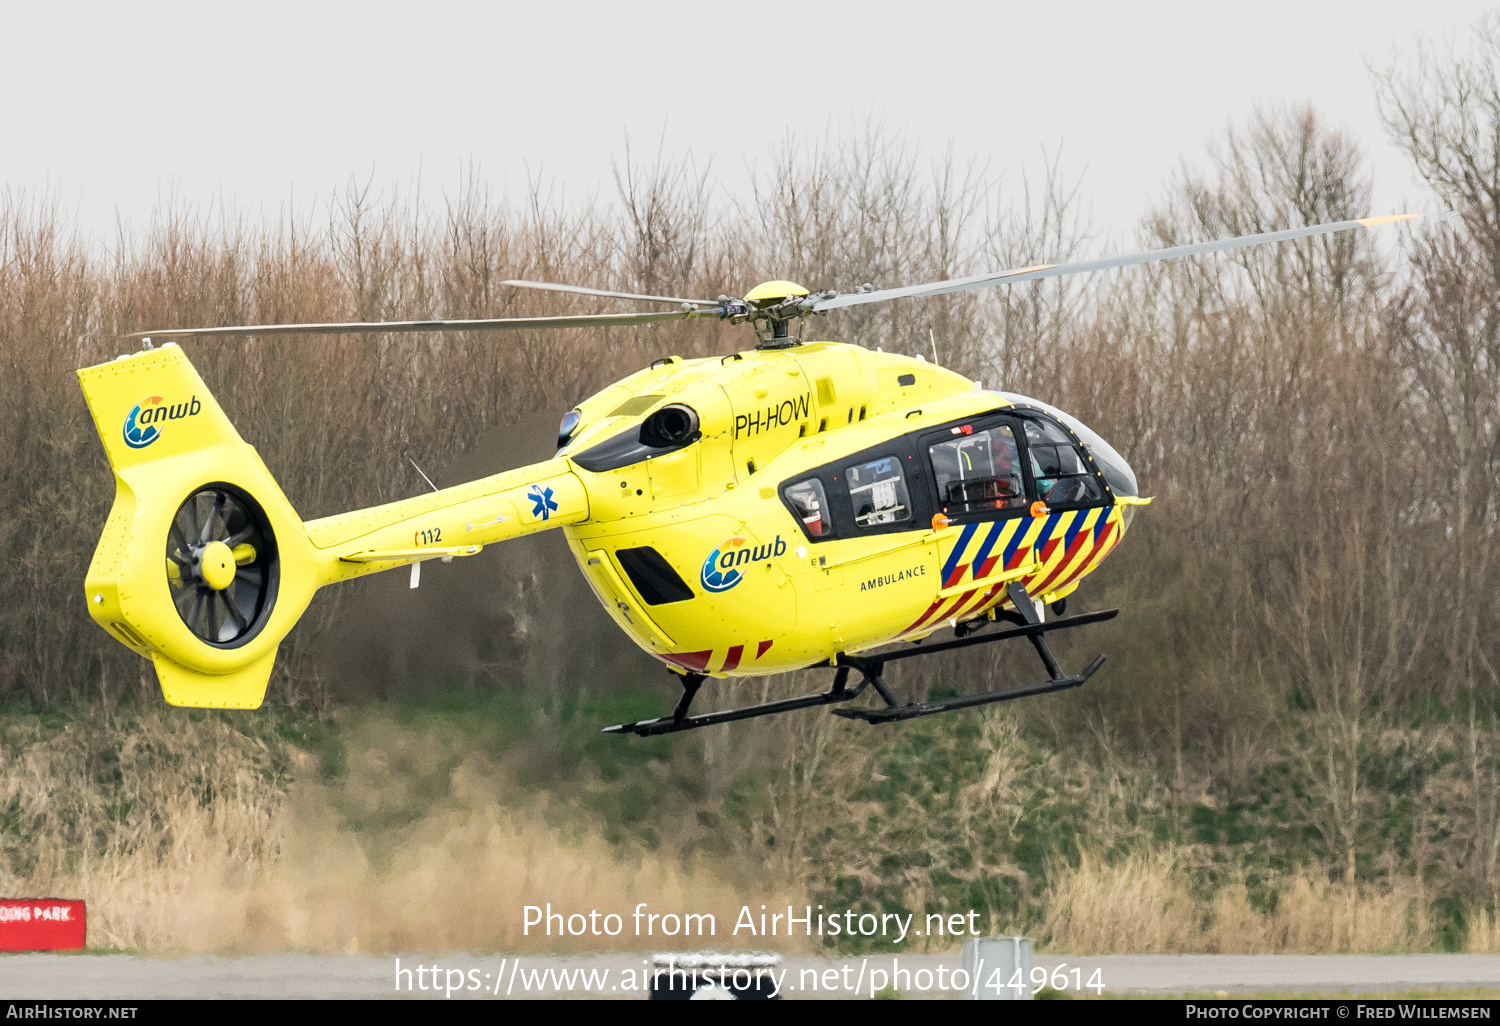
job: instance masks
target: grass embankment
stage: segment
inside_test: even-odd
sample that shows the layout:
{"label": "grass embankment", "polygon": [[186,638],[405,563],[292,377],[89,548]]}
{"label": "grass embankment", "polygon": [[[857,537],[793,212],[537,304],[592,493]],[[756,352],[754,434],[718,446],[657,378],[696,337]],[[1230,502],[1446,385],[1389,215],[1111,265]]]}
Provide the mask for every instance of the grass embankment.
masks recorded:
{"label": "grass embankment", "polygon": [[[1390,857],[1350,884],[1330,877],[1285,767],[1271,760],[1246,792],[1216,806],[1210,798],[1184,806],[1148,769],[1120,767],[1077,745],[1052,751],[1004,710],[871,731],[832,717],[806,714],[775,747],[722,730],[648,741],[598,735],[598,724],[648,714],[661,698],[641,695],[548,711],[506,698],[337,709],[329,713],[207,713],[165,709],[36,713],[12,708],[0,720],[0,893],[82,897],[90,901],[92,946],[146,951],[499,949],[580,950],[642,946],[628,931],[618,940],[522,937],[521,905],[552,903],[557,910],[627,912],[642,900],[659,912],[715,912],[724,935],[741,904],[926,911],[982,910],[990,931],[1028,932],[1049,950],[1080,952],[1334,952],[1498,949],[1492,916],[1401,867],[1418,831],[1391,792]],[[1425,746],[1428,794],[1446,770],[1430,723]],[[732,946],[777,946],[772,939],[736,939]]]}

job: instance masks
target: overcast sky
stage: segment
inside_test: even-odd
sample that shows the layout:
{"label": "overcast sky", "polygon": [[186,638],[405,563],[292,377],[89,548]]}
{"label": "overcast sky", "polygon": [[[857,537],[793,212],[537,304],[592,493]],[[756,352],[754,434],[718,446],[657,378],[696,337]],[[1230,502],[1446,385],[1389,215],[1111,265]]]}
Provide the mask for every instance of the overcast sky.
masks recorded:
{"label": "overcast sky", "polygon": [[201,206],[220,199],[245,213],[319,201],[354,175],[409,187],[420,171],[423,193],[436,200],[471,159],[497,189],[521,190],[529,167],[576,196],[613,191],[612,169],[628,132],[633,148],[651,152],[664,137],[668,149],[711,158],[727,191],[744,191],[748,166],[791,129],[814,134],[872,116],[934,154],[951,144],[1012,181],[1061,145],[1065,170],[1082,175],[1096,230],[1125,235],[1184,158],[1200,160],[1205,144],[1261,106],[1309,102],[1363,143],[1375,169],[1378,213],[1420,193],[1378,124],[1366,61],[1383,66],[1417,39],[1464,35],[1488,5],[1456,0],[1328,2],[1154,3],[667,3],[276,3],[259,0],[234,4],[0,4],[0,184],[13,191],[51,191],[90,232],[109,232],[117,214],[139,224],[165,194]]}

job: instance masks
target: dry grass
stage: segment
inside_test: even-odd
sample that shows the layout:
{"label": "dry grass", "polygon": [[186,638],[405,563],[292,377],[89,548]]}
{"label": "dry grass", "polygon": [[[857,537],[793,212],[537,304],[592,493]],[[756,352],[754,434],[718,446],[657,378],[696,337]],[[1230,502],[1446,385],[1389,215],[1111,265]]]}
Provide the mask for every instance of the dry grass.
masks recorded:
{"label": "dry grass", "polygon": [[[707,871],[687,871],[669,857],[626,858],[598,838],[567,842],[537,817],[504,808],[487,797],[497,780],[471,771],[459,785],[475,803],[467,812],[438,812],[409,826],[385,869],[374,867],[359,836],[331,828],[325,789],[318,784],[295,790],[278,825],[284,830],[281,857],[249,876],[232,873],[220,849],[215,867],[197,882],[185,877],[194,905],[158,939],[200,950],[363,949],[381,951],[426,950],[543,950],[551,952],[638,948],[672,941],[634,937],[629,915],[639,901],[649,903],[649,912],[714,913],[722,946],[742,904],[756,899],[770,903],[764,891],[744,892]],[[621,914],[626,930],[616,939],[589,936],[561,939],[523,931],[523,906],[549,904],[564,916],[593,911]],[[132,911],[122,903],[122,919]]]}
{"label": "dry grass", "polygon": [[1495,907],[1473,906],[1468,911],[1463,947],[1464,952],[1491,954],[1500,953],[1500,912]]}
{"label": "dry grass", "polygon": [[1207,901],[1195,894],[1180,856],[1170,851],[1158,851],[1125,859],[1111,866],[1086,853],[1076,868],[1061,869],[1050,887],[1041,933],[1050,949],[1072,953],[1221,953],[1228,954],[1399,952],[1431,950],[1435,938],[1426,917],[1426,903],[1416,883],[1402,878],[1386,889],[1367,884],[1353,887],[1328,882],[1323,874],[1305,870],[1290,875],[1272,911],[1254,909],[1243,878],[1216,888]]}

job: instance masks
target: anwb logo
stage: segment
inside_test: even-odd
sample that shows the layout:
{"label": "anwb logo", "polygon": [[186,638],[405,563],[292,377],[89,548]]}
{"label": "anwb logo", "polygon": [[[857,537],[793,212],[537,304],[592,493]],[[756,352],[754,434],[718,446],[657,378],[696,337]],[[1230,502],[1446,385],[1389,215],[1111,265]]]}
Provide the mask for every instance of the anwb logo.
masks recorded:
{"label": "anwb logo", "polygon": [[164,421],[196,416],[201,410],[201,403],[194,395],[189,401],[173,405],[165,404],[162,396],[150,396],[139,401],[129,412],[124,424],[123,436],[128,446],[137,449],[144,448],[157,440],[161,435],[161,428],[156,425]]}
{"label": "anwb logo", "polygon": [[703,586],[707,591],[716,593],[729,590],[743,579],[743,572],[738,567],[782,555],[786,552],[786,543],[778,533],[774,542],[752,547],[745,537],[735,536],[725,540],[709,553],[703,564],[700,579]]}

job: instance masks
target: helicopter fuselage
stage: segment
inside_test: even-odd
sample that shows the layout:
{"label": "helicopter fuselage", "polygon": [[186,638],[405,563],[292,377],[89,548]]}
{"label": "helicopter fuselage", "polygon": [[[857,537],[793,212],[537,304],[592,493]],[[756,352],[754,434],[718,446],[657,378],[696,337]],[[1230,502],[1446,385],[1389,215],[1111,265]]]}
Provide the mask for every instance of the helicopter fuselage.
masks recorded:
{"label": "helicopter fuselage", "polygon": [[[789,670],[993,615],[1009,605],[1005,584],[1018,579],[1041,604],[1064,599],[1109,553],[1124,534],[1135,489],[1128,465],[1090,432],[1091,446],[1048,407],[992,391],[933,363],[821,341],[785,350],[757,350],[719,359],[662,362],[598,393],[578,407],[575,429],[559,453],[584,487],[588,516],[564,528],[570,548],[601,602],[622,629],[642,648],[679,669],[717,676],[748,676]],[[697,437],[668,451],[629,451],[654,412],[676,404],[696,413]]]}

